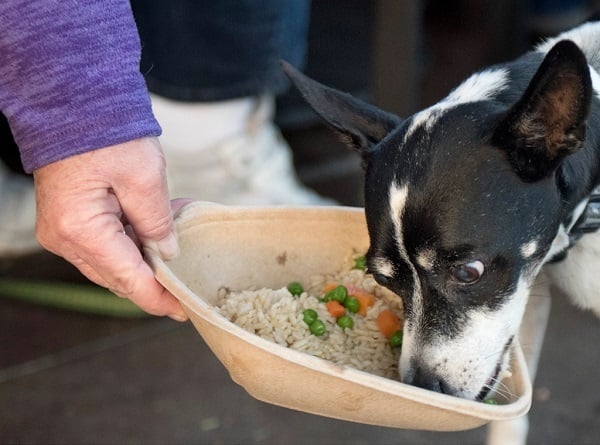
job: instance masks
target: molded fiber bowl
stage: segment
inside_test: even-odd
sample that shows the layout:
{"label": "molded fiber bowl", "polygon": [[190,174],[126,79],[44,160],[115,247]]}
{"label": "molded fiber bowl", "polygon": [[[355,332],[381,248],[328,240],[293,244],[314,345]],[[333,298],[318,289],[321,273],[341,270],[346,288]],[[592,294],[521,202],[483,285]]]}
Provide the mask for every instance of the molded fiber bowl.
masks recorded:
{"label": "molded fiber bowl", "polygon": [[146,256],[159,281],[181,301],[196,329],[236,382],[257,399],[288,408],[344,420],[389,427],[443,431],[454,431],[474,428],[493,420],[506,420],[526,414],[531,404],[531,385],[520,345],[515,345],[512,358],[512,376],[502,382],[513,396],[498,405],[491,405],[440,394],[346,367],[281,346],[247,332],[216,312],[214,308],[218,290],[223,287],[235,290],[282,287],[293,281],[301,281],[312,275],[341,271],[345,259],[354,252],[365,252],[369,244],[363,209],[339,207],[232,207],[196,202],[185,206],[175,217],[181,251],[177,259],[163,262],[155,250],[146,248]]}

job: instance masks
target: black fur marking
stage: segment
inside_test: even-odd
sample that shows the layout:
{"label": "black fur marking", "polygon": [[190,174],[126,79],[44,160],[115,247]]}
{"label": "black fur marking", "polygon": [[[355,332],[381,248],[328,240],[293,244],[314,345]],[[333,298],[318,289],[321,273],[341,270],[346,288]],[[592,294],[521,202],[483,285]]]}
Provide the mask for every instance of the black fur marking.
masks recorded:
{"label": "black fur marking", "polygon": [[394,114],[387,113],[354,97],[323,85],[307,77],[285,61],[281,61],[281,65],[284,71],[298,89],[305,100],[312,106],[316,113],[343,135],[352,147],[365,157],[367,157],[371,149],[391,131],[400,125],[402,120]]}

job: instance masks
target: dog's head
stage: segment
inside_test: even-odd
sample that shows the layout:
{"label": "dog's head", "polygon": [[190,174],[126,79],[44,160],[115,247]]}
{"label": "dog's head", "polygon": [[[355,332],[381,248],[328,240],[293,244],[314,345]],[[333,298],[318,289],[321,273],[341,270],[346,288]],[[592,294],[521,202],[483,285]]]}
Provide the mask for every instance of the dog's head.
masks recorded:
{"label": "dog's head", "polygon": [[563,40],[547,54],[536,73],[514,91],[518,83],[510,69],[498,67],[472,76],[440,103],[405,120],[309,79],[284,63],[284,70],[314,110],[345,137],[362,154],[365,170],[365,210],[370,240],[366,265],[377,281],[402,297],[404,308],[404,338],[400,366],[401,381],[438,391],[471,399],[482,399],[496,383],[498,375],[508,366],[509,350],[518,330],[532,283],[543,262],[566,245],[559,240],[576,206],[565,205],[566,182],[560,173],[566,157],[582,148],[591,98],[591,80],[585,57],[573,43]]}

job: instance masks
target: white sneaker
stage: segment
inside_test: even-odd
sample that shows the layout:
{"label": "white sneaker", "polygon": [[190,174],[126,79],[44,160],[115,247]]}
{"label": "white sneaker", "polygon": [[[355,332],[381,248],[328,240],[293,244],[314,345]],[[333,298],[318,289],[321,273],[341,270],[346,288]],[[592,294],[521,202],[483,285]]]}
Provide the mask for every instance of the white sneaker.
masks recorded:
{"label": "white sneaker", "polygon": [[4,166],[0,164],[0,256],[5,257],[22,255],[42,249],[35,235],[35,221],[36,215],[34,183],[27,178],[11,172]]}
{"label": "white sneaker", "polygon": [[[297,179],[293,165],[291,150],[272,121],[273,101],[267,98],[249,99],[231,103],[233,120],[227,117],[228,112],[218,108],[211,112],[211,104],[185,104],[152,96],[154,112],[163,129],[161,143],[166,156],[169,185],[172,196],[237,205],[334,205],[335,201],[321,196],[301,184]],[[219,124],[230,128],[221,131]],[[205,128],[208,122],[213,127]]]}

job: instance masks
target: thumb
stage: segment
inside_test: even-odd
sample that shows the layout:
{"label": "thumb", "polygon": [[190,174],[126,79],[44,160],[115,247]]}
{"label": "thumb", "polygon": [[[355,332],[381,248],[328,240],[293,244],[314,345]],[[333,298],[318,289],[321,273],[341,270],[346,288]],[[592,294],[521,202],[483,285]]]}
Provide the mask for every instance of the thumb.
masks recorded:
{"label": "thumb", "polygon": [[[156,241],[152,239],[147,240],[141,243],[159,252],[162,258],[166,260],[174,258],[179,252],[178,239],[177,241],[176,233],[173,227],[173,223],[171,223],[171,230],[166,237],[160,240]],[[171,214],[175,213],[188,204],[192,202],[192,199],[182,198],[171,200]]]}
{"label": "thumb", "polygon": [[127,174],[122,177],[114,191],[119,201],[125,217],[133,229],[136,236],[144,246],[150,247],[158,251],[164,259],[170,259],[177,255],[179,249],[174,229],[172,208],[170,203],[166,177],[165,160],[159,145],[155,139],[144,139],[141,149],[136,151],[140,158],[140,162]]}

